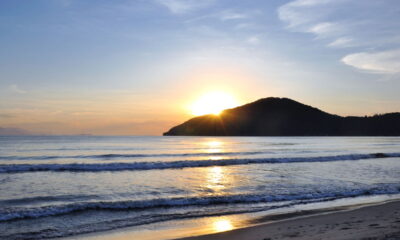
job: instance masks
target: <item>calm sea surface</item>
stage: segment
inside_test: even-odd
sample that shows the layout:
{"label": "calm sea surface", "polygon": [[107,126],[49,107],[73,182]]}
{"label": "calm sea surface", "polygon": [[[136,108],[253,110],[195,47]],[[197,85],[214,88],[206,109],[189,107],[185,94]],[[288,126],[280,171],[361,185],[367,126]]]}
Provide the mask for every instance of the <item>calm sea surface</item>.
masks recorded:
{"label": "calm sea surface", "polygon": [[0,239],[38,239],[69,236],[135,226],[143,228],[155,223],[182,221],[225,215],[274,211],[278,209],[303,205],[316,206],[321,202],[328,203],[343,199],[351,199],[353,203],[359,199],[373,198],[379,196],[397,196],[400,192],[400,138],[378,137],[105,137],[83,136],[31,136],[27,137],[0,137]]}

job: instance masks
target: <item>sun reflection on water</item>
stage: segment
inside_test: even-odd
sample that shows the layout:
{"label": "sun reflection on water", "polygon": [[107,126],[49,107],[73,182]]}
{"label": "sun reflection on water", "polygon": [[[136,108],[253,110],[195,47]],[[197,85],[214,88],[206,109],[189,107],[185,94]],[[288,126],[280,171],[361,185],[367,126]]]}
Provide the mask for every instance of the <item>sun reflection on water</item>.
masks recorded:
{"label": "sun reflection on water", "polygon": [[200,170],[202,175],[201,187],[206,194],[216,196],[222,196],[226,194],[230,194],[231,190],[231,187],[236,185],[239,179],[236,178],[234,173],[229,167],[219,166],[215,166],[211,167],[208,167]]}
{"label": "sun reflection on water", "polygon": [[214,140],[206,142],[206,145],[210,147],[211,148],[213,148],[218,147],[222,145],[222,142],[221,141]]}
{"label": "sun reflection on water", "polygon": [[209,168],[208,169],[206,177],[207,182],[206,187],[214,191],[218,191],[225,187],[224,184],[225,180],[226,181],[224,172],[223,168],[218,166],[214,166]]}
{"label": "sun reflection on water", "polygon": [[208,148],[204,150],[208,153],[219,153],[224,152],[223,147],[222,149],[223,142],[215,140],[213,140],[205,142],[205,144],[207,147]]}
{"label": "sun reflection on water", "polygon": [[[207,194],[222,194],[224,190],[231,185],[232,185],[234,180],[230,172],[229,168],[221,166],[210,166],[210,167],[199,169],[202,173],[204,177],[204,182],[200,183]],[[225,142],[218,139],[209,139],[209,140],[201,143],[202,145],[207,147],[203,150],[209,153],[223,153],[227,150],[224,148]],[[226,158],[221,154],[211,154],[208,158],[209,160],[213,160],[217,161]]]}
{"label": "sun reflection on water", "polygon": [[214,222],[213,221],[213,226],[215,231],[218,232],[228,231],[233,229],[233,226],[230,220],[226,219],[219,219]]}

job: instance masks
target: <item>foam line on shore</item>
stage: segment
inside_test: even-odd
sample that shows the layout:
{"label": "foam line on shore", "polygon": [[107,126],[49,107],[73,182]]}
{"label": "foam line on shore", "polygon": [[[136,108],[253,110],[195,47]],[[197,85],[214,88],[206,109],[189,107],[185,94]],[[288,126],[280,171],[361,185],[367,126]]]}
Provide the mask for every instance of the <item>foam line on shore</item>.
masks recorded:
{"label": "foam line on shore", "polygon": [[240,204],[263,203],[293,201],[324,201],[350,197],[354,197],[370,195],[395,194],[400,193],[400,186],[387,186],[387,187],[367,189],[358,189],[343,191],[311,194],[309,193],[294,195],[276,195],[254,194],[245,194],[222,196],[190,197],[186,198],[181,197],[177,198],[165,198],[145,200],[108,201],[84,202],[78,202],[74,203],[27,208],[17,208],[7,209],[0,211],[0,222],[28,218],[37,218],[67,214],[80,211],[95,210],[127,210],[144,209],[168,207],[210,206],[224,204]]}

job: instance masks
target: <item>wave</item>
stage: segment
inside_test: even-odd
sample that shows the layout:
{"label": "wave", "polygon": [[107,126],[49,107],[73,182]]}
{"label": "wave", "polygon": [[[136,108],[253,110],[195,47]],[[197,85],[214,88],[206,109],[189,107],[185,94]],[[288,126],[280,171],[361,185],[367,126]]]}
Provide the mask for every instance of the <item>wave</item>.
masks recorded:
{"label": "wave", "polygon": [[16,198],[0,200],[0,205],[10,205],[10,204],[14,205],[31,204],[35,203],[52,202],[56,202],[84,200],[98,199],[100,197],[97,195],[83,195],[67,194],[65,195],[41,196],[28,197],[24,198]]}
{"label": "wave", "polygon": [[211,152],[189,153],[180,153],[148,154],[105,154],[83,155],[64,155],[58,156],[54,155],[36,156],[0,156],[0,159],[11,160],[40,160],[63,159],[74,158],[81,159],[85,159],[89,158],[98,159],[103,159],[126,158],[135,158],[158,157],[193,157],[200,156],[198,157],[205,156],[221,156],[244,155],[254,155],[259,154],[274,153],[269,151],[249,151],[247,152]]}
{"label": "wave", "polygon": [[353,154],[329,156],[309,157],[279,158],[241,158],[214,160],[188,160],[159,162],[155,162],[107,163],[94,163],[90,164],[82,163],[56,164],[0,164],[0,173],[14,173],[27,172],[50,171],[64,171],[87,172],[110,171],[139,170],[149,170],[172,169],[198,167],[221,166],[243,165],[252,164],[263,164],[268,163],[272,164],[283,163],[310,162],[321,162],[342,161],[357,160],[381,158],[400,157],[400,153],[372,153],[368,154]]}
{"label": "wave", "polygon": [[387,186],[386,188],[358,189],[341,192],[317,193],[309,193],[294,195],[276,195],[246,194],[222,196],[193,197],[183,198],[165,198],[146,200],[107,201],[95,202],[80,202],[68,204],[46,206],[30,208],[11,208],[0,211],[0,222],[19,219],[47,217],[51,216],[62,215],[77,212],[93,210],[137,210],[153,208],[168,208],[179,207],[202,206],[208,206],[226,204],[240,204],[263,203],[293,201],[305,201],[309,200],[316,201],[327,201],[341,198],[354,197],[369,195],[396,194],[400,194],[400,186]]}

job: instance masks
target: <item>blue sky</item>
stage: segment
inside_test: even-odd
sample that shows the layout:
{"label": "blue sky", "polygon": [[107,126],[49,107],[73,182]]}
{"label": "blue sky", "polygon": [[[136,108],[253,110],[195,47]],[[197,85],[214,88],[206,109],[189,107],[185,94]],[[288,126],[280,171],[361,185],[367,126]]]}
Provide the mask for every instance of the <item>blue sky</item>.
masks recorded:
{"label": "blue sky", "polygon": [[6,0],[0,2],[0,127],[18,127],[37,133],[64,134],[90,133],[97,134],[158,134],[191,116],[184,107],[203,92],[219,89],[232,93],[243,103],[270,96],[288,97],[333,113],[344,115],[362,115],[386,112],[400,111],[400,2],[396,0],[268,0],[237,1],[233,0],[118,0],[114,1],[68,0],[50,0],[20,1]]}

